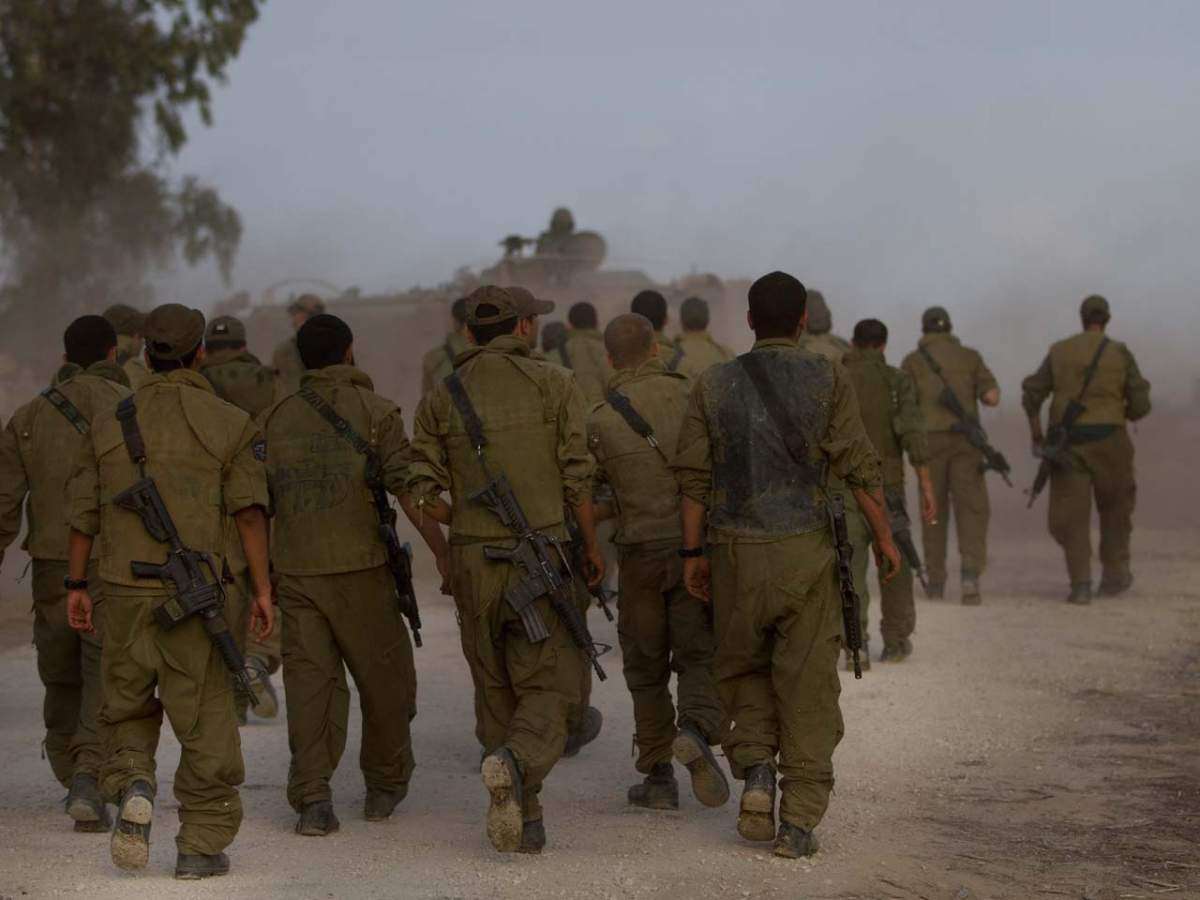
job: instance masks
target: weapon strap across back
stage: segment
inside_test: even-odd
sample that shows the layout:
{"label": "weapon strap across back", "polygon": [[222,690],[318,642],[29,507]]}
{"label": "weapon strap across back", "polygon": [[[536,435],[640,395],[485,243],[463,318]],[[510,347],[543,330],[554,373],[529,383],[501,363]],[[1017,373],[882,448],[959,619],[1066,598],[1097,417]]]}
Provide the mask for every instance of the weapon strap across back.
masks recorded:
{"label": "weapon strap across back", "polygon": [[767,371],[765,355],[751,352],[738,357],[739,364],[748,376],[767,412],[783,439],[789,454],[805,475],[822,491],[820,480],[814,476],[809,455],[809,444],[803,433],[794,426],[793,421]]}
{"label": "weapon strap across back", "polygon": [[57,387],[51,386],[41,392],[41,396],[49,402],[75,429],[79,434],[84,435],[88,434],[90,430],[89,422],[81,412]]}
{"label": "weapon strap across back", "polygon": [[309,386],[302,386],[298,392],[302,399],[312,407],[333,429],[337,434],[357,452],[369,458],[374,454],[369,442],[360,435],[345,418],[340,415],[327,401]]}
{"label": "weapon strap across back", "polygon": [[942,382],[945,386],[950,387],[949,383],[944,374],[942,367],[924,345],[919,345],[918,350],[933,372]]}
{"label": "weapon strap across back", "polygon": [[130,396],[121,400],[116,407],[116,415],[121,428],[127,451],[131,460],[138,468],[141,475],[145,477],[145,465],[147,458],[144,440],[137,421],[137,410],[134,396]]}
{"label": "weapon strap across back", "polygon": [[1084,381],[1076,398],[1076,403],[1082,406],[1082,400],[1097,371],[1100,359],[1110,340],[1106,335],[1100,343],[1084,374]]}
{"label": "weapon strap across back", "polygon": [[624,420],[634,432],[644,439],[657,452],[664,462],[669,463],[665,453],[662,449],[652,427],[633,406],[628,397],[617,391],[610,391],[606,397],[607,402]]}
{"label": "weapon strap across back", "polygon": [[675,351],[672,357],[667,363],[667,367],[669,371],[673,372],[677,371],[685,355],[683,348],[677,343],[675,346]]}
{"label": "weapon strap across back", "polygon": [[482,423],[456,371],[446,378],[444,382],[449,392],[451,399],[459,413],[468,436],[478,455],[482,456],[482,451],[487,443]]}

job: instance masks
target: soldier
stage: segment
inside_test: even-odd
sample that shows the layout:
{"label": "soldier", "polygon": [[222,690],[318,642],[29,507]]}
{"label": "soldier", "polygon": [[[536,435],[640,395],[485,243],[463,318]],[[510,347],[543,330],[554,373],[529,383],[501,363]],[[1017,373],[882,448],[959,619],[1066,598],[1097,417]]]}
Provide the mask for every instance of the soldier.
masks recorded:
{"label": "soldier", "polygon": [[[219,316],[208,323],[205,340],[206,355],[200,369],[219,397],[241,409],[255,419],[275,402],[278,379],[274,370],[264,365],[247,350],[245,325],[233,316]],[[240,552],[240,541],[236,533],[230,533],[228,560],[233,581],[227,600],[232,624],[236,622],[239,645],[244,644],[246,667],[254,692],[254,712],[262,718],[275,718],[278,712],[278,699],[270,677],[281,665],[280,629],[274,629],[266,642],[259,642],[249,627],[249,602],[252,592],[245,560]],[[239,721],[244,722],[249,698],[240,695],[236,698]]]}
{"label": "soldier", "polygon": [[1151,411],[1150,384],[1141,374],[1135,358],[1127,346],[1106,336],[1111,311],[1105,297],[1088,296],[1081,305],[1082,333],[1054,344],[1038,370],[1023,381],[1023,406],[1028,415],[1035,456],[1044,442],[1039,410],[1050,396],[1049,429],[1061,423],[1072,401],[1084,408],[1067,430],[1067,450],[1050,469],[1049,531],[1064,551],[1071,585],[1069,602],[1083,604],[1091,601],[1091,548],[1089,526],[1093,493],[1099,514],[1102,575],[1098,591],[1102,596],[1115,596],[1128,590],[1134,581],[1130,566],[1130,540],[1136,493],[1133,459],[1134,450],[1125,422],[1139,420]]}
{"label": "soldier", "polygon": [[603,339],[598,328],[598,316],[595,306],[588,302],[580,302],[573,305],[568,312],[569,329],[565,343],[556,354],[550,356],[550,361],[562,364],[573,371],[578,385],[589,405],[600,401],[604,397],[606,383],[612,372],[605,353]]}
{"label": "soldier", "polygon": [[263,440],[246,413],[217,398],[198,369],[204,358],[204,318],[200,311],[169,303],[152,310],[145,320],[146,357],[153,376],[118,408],[96,415],[68,486],[70,513],[68,619],[76,630],[93,631],[93,603],[86,574],[95,534],[101,533],[99,574],[106,586],[102,724],[109,728],[108,752],[100,772],[102,795],[120,804],[110,847],[114,863],[123,869],[146,866],[155,789],[155,755],[164,711],[182,747],[173,785],[181,824],[177,839],[176,878],[192,879],[227,873],[230,865],[224,851],[238,831],[243,811],[237,789],[245,776],[229,678],[211,634],[224,632],[221,620],[192,615],[166,631],[156,622],[178,610],[175,588],[163,580],[133,576],[134,562],[160,562],[171,549],[152,536],[137,513],[113,500],[144,477],[153,480],[184,547],[212,558],[214,583],[223,566],[227,516],[234,516],[254,586],[254,617],[260,640],[269,634],[273,621],[265,509],[268,503]]}
{"label": "soldier", "polygon": [[[683,331],[676,341],[677,353],[677,361],[674,369],[692,379],[696,379],[711,366],[732,360],[735,356],[733,351],[713,339],[708,332],[710,314],[707,302],[699,297],[691,297],[683,301],[680,308],[680,321]],[[663,361],[668,364],[676,357]]]}
{"label": "soldier", "polygon": [[148,380],[151,374],[143,358],[143,344],[144,314],[131,306],[124,304],[114,304],[104,311],[103,316],[111,325],[117,334],[118,344],[116,362],[125,370],[131,389],[136,391]]}
{"label": "soldier", "polygon": [[[423,512],[450,526],[451,581],[461,628],[462,647],[475,683],[476,732],[487,754],[481,769],[490,797],[488,837],[501,852],[540,852],[546,839],[539,796],[543,782],[565,748],[568,708],[579,700],[580,653],[544,594],[530,604],[550,632],[547,639],[532,641],[521,618],[504,594],[522,581],[522,573],[512,563],[486,558],[485,546],[513,546],[514,534],[473,493],[485,484],[481,453],[492,473],[505,475],[533,528],[556,540],[564,540],[563,507],[569,505],[582,533],[589,585],[598,586],[605,572],[595,535],[590,499],[593,463],[587,449],[583,397],[571,374],[560,367],[529,359],[528,337],[535,317],[551,312],[554,304],[486,285],[469,295],[468,328],[474,347],[461,357],[454,379],[436,386],[422,401],[415,418],[411,490]],[[486,440],[486,451],[475,451],[476,440]],[[440,497],[449,490],[451,505]]]}
{"label": "soldier", "polygon": [[[757,339],[750,354],[708,370],[693,387],[673,466],[682,488],[684,583],[692,595],[713,604],[716,645],[713,679],[733,726],[724,746],[734,777],[745,781],[737,828],[746,840],[775,841],[774,853],[789,858],[811,855],[817,847],[812,832],[824,815],[833,786],[832,754],[843,733],[837,670],[842,635],[837,570],[823,477],[827,470],[836,475],[854,496],[872,529],[878,562],[890,573],[900,566],[886,519],[878,458],[862,426],[853,391],[842,367],[796,347],[805,316],[805,287],[792,276],[776,271],[756,280],[749,292],[749,321]],[[776,769],[782,773],[779,831],[775,830]]]}
{"label": "soldier", "polygon": [[678,348],[666,337],[664,332],[668,319],[668,305],[662,294],[655,290],[649,289],[637,293],[631,303],[631,312],[641,315],[648,319],[654,328],[658,354],[666,363],[669,370],[675,370],[681,358]]}
{"label": "soldier", "polygon": [[[272,365],[279,377],[279,388],[280,396],[285,396],[294,392],[298,389],[305,370],[297,348],[295,334],[279,343],[273,352]],[[294,331],[298,332],[299,328],[311,317],[325,312],[325,303],[321,298],[313,294],[304,294],[291,301],[287,309]]]}
{"label": "soldier", "polygon": [[949,313],[942,307],[931,307],[922,314],[923,335],[916,350],[903,359],[901,368],[915,381],[927,430],[930,470],[939,514],[936,521],[921,528],[931,599],[944,597],[949,514],[952,508],[961,559],[961,603],[974,606],[982,602],[979,580],[986,566],[987,533],[990,507],[983,465],[984,455],[971,444],[967,436],[955,428],[959,420],[939,401],[944,389],[949,386],[967,413],[978,420],[980,403],[993,408],[1000,403],[1000,391],[997,381],[976,350],[963,346],[953,333]]}
{"label": "soldier", "polygon": [[443,344],[427,352],[422,361],[422,381],[421,390],[422,396],[430,390],[434,384],[442,380],[453,371],[455,358],[469,347],[466,337],[466,320],[465,315],[466,297],[455,299],[450,310],[450,326]]}
{"label": "soldier", "polygon": [[551,359],[555,362],[566,366],[567,362],[562,349],[569,333],[566,324],[559,321],[548,322],[542,330],[541,339],[541,350],[543,359]]}
{"label": "soldier", "polygon": [[[922,522],[932,524],[936,519],[936,500],[928,466],[928,445],[916,387],[911,378],[902,371],[887,364],[885,356],[888,334],[887,326],[876,318],[860,321],[854,329],[852,349],[842,359],[855,393],[865,430],[882,462],[883,491],[891,520],[908,526],[904,469],[905,453],[918,478]],[[881,634],[884,644],[880,660],[898,662],[912,654],[911,636],[916,626],[912,564],[904,558],[897,576],[880,586]],[[867,582],[867,557],[871,534],[866,520],[848,504],[848,526],[853,549],[854,581],[859,590],[863,644],[867,644],[870,595]]]}
{"label": "soldier", "polygon": [[398,407],[374,393],[370,378],[353,365],[353,334],[341,318],[321,313],[308,320],[297,333],[297,345],[307,370],[299,391],[282,400],[262,417],[268,449],[267,473],[275,510],[273,559],[283,630],[284,677],[291,762],[286,797],[299,816],[296,834],[321,837],[339,829],[329,783],[345,748],[350,696],[345,677],[347,667],[359,691],[364,724],[360,762],[366,784],[365,819],[385,821],[405,797],[414,766],[409,723],[416,713],[416,678],[409,632],[402,618],[368,478],[377,476],[423,535],[443,571],[448,551],[436,521],[418,517],[404,490],[411,454]]}
{"label": "soldier", "polygon": [[[127,374],[116,362],[118,337],[106,318],[90,315],[74,320],[64,333],[65,359],[51,386],[17,411],[0,436],[0,560],[21,529],[22,503],[28,502],[28,531],[23,547],[32,556],[34,633],[39,675],[45,688],[43,711],[46,734],[43,745],[54,775],[67,790],[66,810],[80,832],[105,832],[112,824],[97,786],[105,746],[97,719],[102,701],[100,666],[103,606],[97,612],[95,634],[80,634],[68,626],[64,580],[67,574],[68,540],[66,486],[73,464],[96,416],[110,411],[129,392]],[[87,566],[96,597],[104,596],[94,560]]]}
{"label": "soldier", "polygon": [[[728,723],[714,689],[711,672],[713,643],[710,609],[689,596],[683,585],[683,564],[677,553],[681,538],[679,514],[680,493],[666,455],[676,446],[691,384],[685,376],[668,371],[658,355],[651,323],[639,314],[625,314],[614,319],[605,330],[604,341],[615,374],[609,381],[606,401],[593,407],[589,420],[589,446],[597,462],[596,484],[613,488],[618,529],[614,540],[619,548],[619,634],[626,682],[633,699],[638,771],[647,777],[627,792],[632,805],[660,809],[678,809],[678,788],[672,764],[673,756],[689,769],[694,793],[705,806],[721,806],[729,799],[728,783],[709,747],[722,739]],[[672,670],[678,677],[678,726],[669,688]],[[606,519],[611,513],[597,508]]]}
{"label": "soldier", "polygon": [[832,333],[832,316],[828,305],[822,293],[814,289],[808,291],[808,322],[805,333],[801,335],[799,343],[801,348],[822,356],[834,362],[840,362],[843,356],[851,349],[851,345],[844,339]]}

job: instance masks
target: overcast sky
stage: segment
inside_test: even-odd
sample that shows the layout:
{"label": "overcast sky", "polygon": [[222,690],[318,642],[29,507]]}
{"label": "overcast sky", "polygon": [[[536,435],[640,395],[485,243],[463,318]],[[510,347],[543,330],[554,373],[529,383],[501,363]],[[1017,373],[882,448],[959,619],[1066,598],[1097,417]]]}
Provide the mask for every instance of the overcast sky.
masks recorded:
{"label": "overcast sky", "polygon": [[[1198,340],[1194,285],[1200,281],[1200,4],[1140,2],[929,3],[667,2],[442,2],[269,0],[216,102],[213,128],[196,128],[174,169],[212,181],[242,213],[246,228],[234,286],[255,291],[282,277],[309,276],[377,291],[443,281],[457,265],[490,263],[504,234],[538,232],[556,205],[570,205],[579,224],[607,235],[611,262],[667,278],[693,268],[742,277],[781,267],[826,290],[841,331],[862,314],[911,319],[929,302],[940,302],[992,332],[1008,327],[990,313],[1002,304],[1016,316],[1037,310],[1048,337],[1072,328],[1079,298],[1093,290],[1109,295],[1125,333],[1149,337],[1145,319],[1183,318],[1161,334],[1164,350],[1181,354]],[[200,303],[223,292],[215,273],[205,268],[170,285]]]}

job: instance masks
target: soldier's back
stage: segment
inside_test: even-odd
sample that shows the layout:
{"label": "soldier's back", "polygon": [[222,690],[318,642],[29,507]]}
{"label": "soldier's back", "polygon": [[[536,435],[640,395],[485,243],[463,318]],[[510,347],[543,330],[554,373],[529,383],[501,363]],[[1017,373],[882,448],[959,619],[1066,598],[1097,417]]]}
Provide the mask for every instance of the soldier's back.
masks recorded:
{"label": "soldier's back", "polygon": [[675,351],[679,358],[674,370],[692,379],[696,379],[711,367],[731,360],[736,356],[731,349],[717,342],[707,332],[682,334],[677,338]]}
{"label": "soldier's back", "polygon": [[[1049,353],[1054,392],[1050,414],[1051,423],[1059,420],[1069,402],[1077,398],[1083,389],[1087,371],[1095,358],[1097,367],[1084,396],[1085,410],[1077,421],[1077,425],[1122,424],[1126,421],[1132,374],[1137,372],[1137,365],[1127,347],[1122,342],[1109,338],[1104,350],[1098,354],[1101,342],[1108,336],[1098,331],[1085,331],[1055,343]],[[1143,381],[1139,373],[1133,381]]]}
{"label": "soldier's back", "polygon": [[[603,398],[608,378],[612,375],[612,370],[608,362],[602,336],[599,331],[592,329],[572,329],[568,334],[562,353],[568,366],[573,372],[586,400],[590,403],[598,402]],[[552,355],[550,361],[555,361]]]}
{"label": "soldier's back", "polygon": [[[928,430],[932,432],[953,430],[958,420],[940,401],[945,386],[949,385],[967,414],[979,418],[978,397],[996,383],[978,351],[962,344],[955,335],[944,333],[931,333],[920,338],[918,349],[906,355],[900,368],[914,379]],[[941,371],[940,376],[929,361],[930,356]]]}
{"label": "soldier's back", "polygon": [[278,378],[274,370],[264,365],[252,354],[244,350],[230,350],[210,354],[201,368],[202,373],[212,385],[218,397],[236,406],[252,417],[256,417],[270,407],[276,398]]}

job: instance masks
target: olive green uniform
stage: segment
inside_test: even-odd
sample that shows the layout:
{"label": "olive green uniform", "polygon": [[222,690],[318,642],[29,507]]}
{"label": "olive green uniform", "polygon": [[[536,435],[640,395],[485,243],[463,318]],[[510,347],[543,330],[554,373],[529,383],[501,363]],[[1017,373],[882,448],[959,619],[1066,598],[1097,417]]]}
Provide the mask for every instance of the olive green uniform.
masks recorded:
{"label": "olive green uniform", "polygon": [[948,530],[952,510],[961,558],[961,571],[965,577],[977,577],[985,571],[987,557],[987,537],[990,508],[983,468],[983,453],[971,445],[967,437],[954,429],[957,419],[939,400],[947,382],[969,416],[979,417],[979,399],[999,385],[977,350],[963,346],[955,335],[947,333],[929,333],[921,338],[919,344],[941,367],[945,382],[935,373],[919,350],[908,354],[900,368],[915,381],[928,437],[930,474],[939,513],[936,523],[922,525],[923,550],[930,584],[936,586],[946,584]]}
{"label": "olive green uniform", "polygon": [[548,360],[553,363],[560,364],[574,372],[576,381],[588,405],[603,400],[607,382],[612,373],[601,333],[595,329],[581,329],[573,328],[568,331],[565,343],[548,354]]}
{"label": "olive green uniform", "polygon": [[637,368],[618,370],[609,381],[608,390],[622,394],[653,430],[659,448],[655,449],[607,402],[594,406],[589,417],[589,447],[597,461],[596,484],[611,486],[619,512],[615,539],[620,555],[618,634],[622,651],[624,676],[633,699],[638,772],[650,773],[656,765],[672,761],[672,745],[678,731],[669,686],[672,670],[677,677],[679,723],[689,721],[714,744],[724,737],[726,721],[712,681],[713,634],[710,607],[690,596],[682,583],[683,564],[676,551],[681,547],[680,491],[665,454],[676,447],[691,384],[685,376],[667,371],[663,360],[654,357]]}
{"label": "olive green uniform", "polygon": [[90,586],[96,605],[95,634],[75,632],[67,622],[65,578],[67,574],[68,537],[66,485],[92,419],[110,410],[129,392],[124,371],[113,363],[101,362],[84,369],[68,364],[59,371],[52,386],[76,409],[81,419],[78,427],[41,395],[18,409],[0,436],[0,557],[20,532],[23,503],[29,527],[23,546],[33,560],[34,639],[40,677],[45,688],[43,711],[46,732],[44,747],[55,777],[66,787],[78,775],[98,777],[104,749],[98,718],[102,702],[100,663],[105,593],[94,563],[89,568]]}
{"label": "olive green uniform", "polygon": [[[837,664],[843,639],[835,556],[826,507],[817,484],[798,476],[780,434],[739,361],[708,369],[692,391],[674,466],[683,494],[708,508],[708,536],[716,644],[714,674],[717,690],[733,726],[724,746],[735,778],[743,779],[748,769],[765,763],[782,774],[781,820],[809,831],[823,818],[833,786],[832,754],[843,734]],[[794,424],[807,438],[814,477],[827,468],[849,488],[877,489],[881,484],[879,460],[864,430],[853,391],[843,369],[785,339],[759,340],[751,352],[767,355],[765,365]]]}
{"label": "olive green uniform", "polygon": [[[232,842],[240,825],[242,810],[238,790],[244,771],[230,678],[198,615],[165,632],[156,624],[151,611],[171,597],[164,583],[135,579],[130,570],[132,561],[162,562],[167,547],[151,538],[137,514],[113,505],[112,498],[139,479],[138,469],[130,459],[115,411],[96,416],[69,484],[70,527],[86,535],[99,535],[100,574],[106,583],[106,628],[102,665],[105,704],[99,720],[109,729],[108,753],[101,770],[101,792],[113,802],[136,780],[155,785],[155,758],[164,710],[182,747],[173,785],[182,825],[175,841],[181,853],[216,855]],[[224,567],[228,517],[246,508],[269,505],[262,459],[266,449],[255,426],[244,412],[216,397],[204,376],[187,369],[154,375],[135,395],[138,422],[147,449],[146,475],[154,479],[185,547],[212,555],[219,573]]]}
{"label": "olive green uniform", "polygon": [[664,359],[670,369],[672,361],[676,360],[672,369],[694,380],[712,366],[732,360],[736,356],[731,349],[719,343],[706,331],[683,332],[677,339],[673,354]]}
{"label": "olive green uniform", "polygon": [[300,355],[296,339],[294,335],[280,342],[273,351],[272,358],[272,365],[278,377],[278,397],[286,396],[298,390],[302,378],[306,371]]}
{"label": "olive green uniform", "polygon": [[845,354],[851,350],[851,345],[844,339],[831,333],[815,334],[805,333],[800,336],[798,343],[800,348],[823,357],[832,362],[841,362]]}
{"label": "olive green uniform", "polygon": [[[1053,467],[1050,474],[1049,531],[1064,550],[1071,585],[1090,584],[1092,551],[1089,530],[1093,494],[1099,514],[1102,585],[1118,584],[1129,575],[1130,541],[1136,494],[1133,445],[1125,422],[1139,420],[1151,411],[1150,384],[1142,375],[1133,355],[1123,343],[1111,340],[1098,359],[1096,371],[1081,400],[1085,410],[1069,433],[1070,445],[1061,464]],[[1086,372],[1105,335],[1098,331],[1088,331],[1054,344],[1039,369],[1023,381],[1023,405],[1030,418],[1037,417],[1046,398],[1051,397],[1049,426],[1057,425],[1070,401],[1079,399]]]}
{"label": "olive green uniform", "polygon": [[[887,364],[882,349],[851,349],[842,361],[855,392],[863,425],[881,461],[884,493],[888,506],[907,518],[903,458],[906,453],[913,467],[927,465],[929,457],[923,419],[915,385],[910,377],[900,370]],[[880,585],[881,603],[881,634],[885,645],[898,645],[914,632],[916,620],[913,586],[913,572],[908,562],[902,558],[900,571],[889,583]],[[864,643],[868,633],[870,594],[867,579],[867,571],[872,536],[867,521],[853,501],[847,498],[847,517],[853,552],[853,572],[861,603],[861,624]]]}
{"label": "olive green uniform", "polygon": [[[463,652],[471,671],[475,690],[476,734],[488,754],[504,746],[514,755],[524,779],[525,821],[541,819],[539,794],[543,781],[562,754],[566,737],[568,708],[579,702],[582,657],[544,596],[534,602],[551,636],[538,644],[529,641],[520,619],[502,595],[522,577],[513,564],[485,559],[484,546],[514,546],[513,535],[488,509],[469,497],[485,483],[479,462],[446,386],[439,383],[422,401],[415,418],[410,489],[420,503],[449,490],[454,508],[450,535],[452,589],[459,617]],[[489,467],[506,475],[532,526],[552,537],[565,539],[564,504],[574,507],[589,501],[594,464],[587,450],[585,401],[572,375],[559,366],[531,360],[527,344],[516,335],[497,337],[484,348],[474,347],[459,358],[457,373],[484,426]]]}
{"label": "olive green uniform", "polygon": [[125,372],[131,390],[136,391],[151,377],[151,373],[142,356],[142,340],[128,335],[118,335],[118,353],[117,362]]}
{"label": "olive green uniform", "polygon": [[423,397],[437,383],[443,380],[453,371],[456,357],[470,346],[466,337],[458,333],[449,333],[441,345],[427,352],[422,361],[422,370],[421,393]]}

